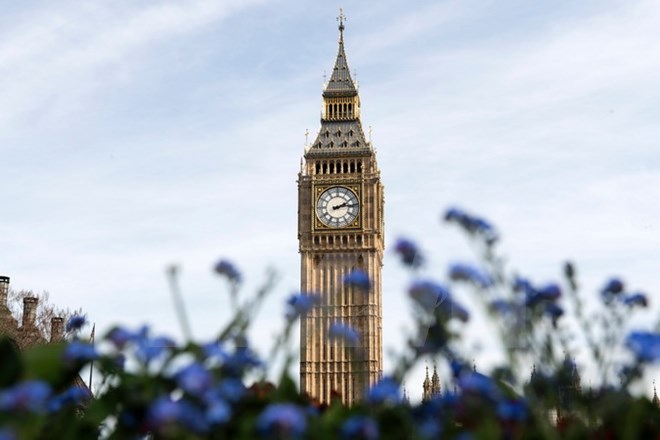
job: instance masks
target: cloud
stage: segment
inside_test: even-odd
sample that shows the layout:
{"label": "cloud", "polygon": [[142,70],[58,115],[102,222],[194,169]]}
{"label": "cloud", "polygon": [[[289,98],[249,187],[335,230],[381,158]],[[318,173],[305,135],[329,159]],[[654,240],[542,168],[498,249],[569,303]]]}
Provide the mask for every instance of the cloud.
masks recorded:
{"label": "cloud", "polygon": [[160,2],[139,5],[133,2],[115,3],[111,6],[83,5],[74,2],[60,5],[59,9],[36,13],[26,17],[12,29],[5,31],[7,37],[0,47],[0,77],[0,83],[5,85],[3,104],[0,108],[0,127],[16,123],[33,124],[35,116],[44,115],[61,120],[62,114],[85,105],[82,100],[100,90],[105,90],[112,81],[123,81],[133,67],[125,65],[127,57],[132,58],[163,41],[184,34],[197,32],[206,26],[221,21],[243,9],[259,4],[261,0],[220,2],[205,0],[197,0],[184,3]]}

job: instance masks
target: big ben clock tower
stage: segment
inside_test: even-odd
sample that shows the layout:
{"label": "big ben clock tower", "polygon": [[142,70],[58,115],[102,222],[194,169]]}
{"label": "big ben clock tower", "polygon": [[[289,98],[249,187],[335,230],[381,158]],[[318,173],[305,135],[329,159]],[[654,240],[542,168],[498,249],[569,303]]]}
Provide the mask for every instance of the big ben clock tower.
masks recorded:
{"label": "big ben clock tower", "polygon": [[[324,88],[320,130],[314,142],[305,148],[304,159],[298,179],[299,204],[298,219],[299,250],[301,255],[301,292],[318,294],[321,299],[301,320],[300,381],[302,391],[321,403],[330,403],[332,396],[337,396],[347,406],[360,399],[366,388],[374,384],[382,375],[382,310],[381,271],[384,247],[383,226],[383,189],[373,147],[365,137],[360,118],[360,98],[348,68],[344,47],[344,15],[339,13],[339,47],[333,71]],[[349,326],[358,332],[359,340],[351,343],[329,337],[329,328],[336,323]],[[370,284],[368,291],[344,284],[343,279],[354,270],[361,270],[369,276]]]}

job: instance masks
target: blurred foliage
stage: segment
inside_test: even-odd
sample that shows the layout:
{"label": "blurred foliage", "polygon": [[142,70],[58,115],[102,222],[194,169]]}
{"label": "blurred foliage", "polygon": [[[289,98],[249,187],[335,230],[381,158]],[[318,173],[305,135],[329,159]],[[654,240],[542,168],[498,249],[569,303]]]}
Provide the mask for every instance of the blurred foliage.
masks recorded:
{"label": "blurred foliage", "polygon": [[[263,360],[251,348],[246,334],[275,279],[271,275],[252,298],[240,298],[241,273],[228,260],[220,260],[213,270],[228,283],[234,316],[213,341],[176,343],[166,335],[154,335],[148,326],[136,329],[115,326],[95,346],[78,336],[87,322],[74,315],[67,324],[72,334],[66,342],[37,346],[21,352],[7,335],[0,340],[0,440],[41,438],[178,439],[367,439],[504,438],[508,439],[565,438],[660,438],[660,402],[630,394],[630,386],[643,377],[645,367],[660,360],[660,336],[656,330],[629,329],[635,310],[649,306],[647,296],[639,292],[628,292],[619,278],[609,279],[599,293],[601,304],[597,311],[585,310],[575,267],[567,262],[559,282],[539,285],[507,269],[496,248],[499,234],[488,221],[457,209],[449,209],[442,219],[464,231],[475,249],[475,261],[451,264],[442,281],[418,276],[426,261],[417,244],[402,238],[392,247],[413,278],[408,291],[417,327],[400,353],[393,371],[365,393],[361,402],[346,408],[338,397],[330,405],[321,405],[300,393],[291,377],[293,354],[288,338],[298,319],[319,302],[315,292],[296,293],[285,302],[284,326],[271,352]],[[485,375],[465,361],[462,332],[473,316],[451,293],[459,285],[475,291],[499,330],[506,361]],[[401,385],[411,368],[428,357],[447,364],[454,387],[413,405],[402,394]],[[588,348],[590,367],[597,371],[602,382],[585,387],[567,341],[575,338],[576,331]],[[100,382],[94,396],[79,377],[82,370],[92,366]],[[183,304],[175,267],[167,270],[176,304]],[[364,273],[353,273],[343,282],[369,290],[369,282]],[[268,369],[279,358],[283,365],[277,383],[267,383]],[[354,338],[353,329],[336,325],[336,337]],[[183,334],[189,339],[187,316],[180,309]]]}

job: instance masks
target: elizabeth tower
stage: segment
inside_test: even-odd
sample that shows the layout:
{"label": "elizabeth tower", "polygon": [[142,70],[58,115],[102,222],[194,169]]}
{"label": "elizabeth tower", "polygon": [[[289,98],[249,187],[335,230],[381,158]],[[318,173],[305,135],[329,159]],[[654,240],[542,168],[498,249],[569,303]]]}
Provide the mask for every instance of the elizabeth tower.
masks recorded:
{"label": "elizabeth tower", "polygon": [[[305,148],[304,159],[298,179],[299,202],[298,217],[299,250],[301,255],[301,292],[319,294],[320,300],[301,320],[300,382],[302,391],[321,403],[330,403],[332,395],[349,405],[361,398],[366,388],[378,381],[382,373],[382,313],[381,272],[384,246],[383,225],[383,188],[373,146],[365,137],[360,118],[360,100],[357,87],[350,75],[344,48],[344,16],[339,14],[339,47],[333,71],[324,87],[320,130],[314,142]],[[349,341],[329,337],[328,330],[335,323],[351,326],[358,334],[358,340]],[[368,290],[345,284],[345,277],[356,271],[367,273],[370,283]]]}

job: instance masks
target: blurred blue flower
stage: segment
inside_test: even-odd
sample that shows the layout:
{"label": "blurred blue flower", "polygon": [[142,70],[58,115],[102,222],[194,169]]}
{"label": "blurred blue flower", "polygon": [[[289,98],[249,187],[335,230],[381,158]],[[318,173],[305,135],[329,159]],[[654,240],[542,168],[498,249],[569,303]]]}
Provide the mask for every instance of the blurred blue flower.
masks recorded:
{"label": "blurred blue flower", "polygon": [[230,406],[226,402],[221,399],[213,399],[212,401],[208,402],[206,412],[206,418],[209,423],[214,424],[222,424],[228,422],[231,418],[232,413]]}
{"label": "blurred blue flower", "polygon": [[436,317],[440,316],[441,317],[446,319],[455,318],[463,322],[467,322],[469,319],[469,313],[467,309],[457,302],[450,298],[448,300],[443,302],[436,312]]}
{"label": "blurred blue flower", "polygon": [[170,338],[163,336],[150,338],[145,335],[142,335],[137,341],[137,345],[135,353],[137,359],[141,362],[146,364],[155,359],[161,356],[176,346],[175,342]]}
{"label": "blurred blue flower", "polygon": [[505,300],[501,299],[497,299],[489,302],[489,310],[494,313],[499,313],[497,314],[505,315],[513,313],[516,311],[516,306],[512,302]]}
{"label": "blurred blue flower", "polygon": [[218,394],[224,399],[230,402],[236,402],[240,400],[245,393],[245,385],[239,379],[233,378],[228,378],[221,381],[217,388]]}
{"label": "blurred blue flower", "polygon": [[418,247],[415,243],[410,240],[403,238],[399,238],[394,245],[394,249],[395,253],[399,255],[403,264],[412,268],[416,268],[422,265],[424,261],[423,257]]}
{"label": "blurred blue flower", "polygon": [[458,224],[467,232],[472,235],[479,235],[483,237],[486,244],[491,245],[498,240],[498,234],[494,227],[487,221],[479,217],[474,216],[456,208],[452,208],[446,211],[444,218],[446,222],[454,222]]}
{"label": "blurred blue flower", "polygon": [[380,379],[381,380],[368,390],[366,399],[368,403],[377,404],[389,403],[394,404],[401,402],[401,392],[399,383],[392,377],[387,376]]}
{"label": "blurred blue flower", "polygon": [[634,331],[627,336],[625,344],[635,355],[638,361],[643,362],[652,362],[660,360],[660,333],[655,333],[640,331]]}
{"label": "blurred blue flower", "polygon": [[552,301],[558,299],[561,295],[561,290],[558,284],[550,283],[542,288],[537,292],[540,297],[545,300]]}
{"label": "blurred blue flower", "polygon": [[159,397],[149,407],[147,415],[147,420],[150,427],[157,429],[161,428],[163,425],[179,421],[181,410],[179,404],[168,397]]}
{"label": "blurred blue flower", "polygon": [[409,296],[425,311],[432,312],[444,301],[450,297],[449,290],[440,284],[429,280],[417,280],[409,287],[408,292]]}
{"label": "blurred blue flower", "polygon": [[377,423],[373,418],[365,416],[361,416],[353,416],[349,418],[342,424],[341,431],[341,438],[347,440],[375,440],[379,438],[379,431]]}
{"label": "blurred blue flower", "polygon": [[66,324],[65,329],[66,332],[70,332],[74,330],[78,330],[84,326],[87,322],[85,316],[76,315],[72,315],[69,319]]}
{"label": "blurred blue flower", "polygon": [[226,359],[229,355],[220,342],[216,341],[211,341],[213,342],[206,343],[201,346],[205,359],[209,359],[222,360]]}
{"label": "blurred blue flower", "polygon": [[197,362],[193,362],[177,372],[175,376],[178,386],[185,391],[196,396],[200,396],[211,388],[213,382],[213,378],[209,371],[204,366]]}
{"label": "blurred blue flower", "polygon": [[441,438],[442,432],[442,427],[437,417],[426,417],[416,424],[418,432],[423,439],[437,439]]}
{"label": "blurred blue flower", "polygon": [[125,369],[126,360],[126,356],[122,353],[120,353],[113,357],[114,362],[114,366],[117,370],[122,371]]}
{"label": "blurred blue flower", "polygon": [[619,279],[617,278],[613,278],[609,280],[608,281],[601,291],[601,293],[607,293],[618,294],[622,292],[624,288],[623,282]]}
{"label": "blurred blue flower", "polygon": [[620,279],[616,278],[611,278],[600,291],[602,299],[606,304],[610,304],[614,297],[618,295],[624,291],[624,284]]}
{"label": "blurred blue flower", "polygon": [[561,289],[557,284],[551,283],[540,289],[531,289],[526,292],[526,296],[525,303],[528,307],[533,307],[541,303],[550,302],[557,300],[561,295]]}
{"label": "blurred blue flower", "polygon": [[455,263],[450,266],[449,271],[449,278],[455,281],[467,281],[472,283],[481,288],[487,288],[493,285],[493,281],[489,274],[474,266],[462,263]]}
{"label": "blurred blue flower", "polygon": [[642,293],[635,293],[637,294],[632,294],[624,297],[623,300],[624,304],[631,307],[639,306],[644,308],[648,307],[648,299],[646,295]]}
{"label": "blurred blue flower", "polygon": [[557,304],[553,302],[546,304],[544,309],[544,313],[551,318],[554,325],[557,321],[562,315],[563,317],[564,312],[563,308]]}
{"label": "blurred blue flower", "polygon": [[231,262],[227,260],[221,259],[216,263],[214,267],[214,271],[221,276],[225,276],[230,282],[237,283],[241,283],[241,274]]}
{"label": "blurred blue flower", "polygon": [[531,283],[528,279],[516,276],[513,282],[513,287],[512,285],[514,291],[519,293],[523,293],[528,296],[536,292]]}
{"label": "blurred blue flower", "polygon": [[196,407],[190,402],[183,399],[175,401],[166,396],[161,396],[154,401],[148,408],[146,417],[147,425],[151,430],[158,432],[165,432],[170,425],[178,425],[186,428],[196,433],[204,433],[208,431],[209,427],[209,423],[200,408]]}
{"label": "blurred blue flower", "polygon": [[12,387],[0,392],[0,411],[16,411],[23,412],[42,413],[46,411],[48,402],[51,395],[51,388],[46,382],[34,380],[18,383]]}
{"label": "blurred blue flower", "polygon": [[472,367],[468,363],[458,359],[453,358],[455,359],[451,359],[449,363],[453,378],[457,379],[463,375],[463,374],[467,374],[472,371]]}
{"label": "blurred blue flower", "polygon": [[502,399],[497,406],[497,415],[499,419],[507,421],[524,421],[528,418],[529,412],[528,406],[526,401],[522,399]]}
{"label": "blurred blue flower", "polygon": [[122,327],[115,327],[110,331],[106,337],[115,347],[120,350],[124,348],[127,343],[136,339],[137,339],[137,334],[126,329]]}
{"label": "blurred blue flower", "polygon": [[225,357],[222,366],[222,370],[228,377],[239,378],[248,370],[256,367],[260,367],[262,363],[257,354],[248,347],[236,347],[234,352]]}
{"label": "blurred blue flower", "polygon": [[99,355],[95,349],[94,345],[75,340],[74,340],[65,347],[63,354],[64,361],[68,363],[84,363],[98,359]]}
{"label": "blurred blue flower", "polygon": [[305,314],[311,310],[313,306],[319,303],[320,298],[317,294],[309,293],[303,293],[291,295],[287,301],[286,320],[292,321]]}
{"label": "blurred blue flower", "polygon": [[80,405],[92,398],[91,392],[88,388],[74,385],[68,388],[67,390],[51,399],[48,404],[48,411],[51,413],[55,413],[61,410],[63,407],[71,405]]}
{"label": "blurred blue flower", "polygon": [[0,428],[0,440],[18,440],[19,438],[15,431],[14,431],[9,428]]}
{"label": "blurred blue flower", "polygon": [[268,437],[276,436],[279,438],[299,438],[304,435],[307,425],[307,421],[304,411],[298,406],[288,403],[273,403],[262,412],[257,421],[257,428],[262,435]]}
{"label": "blurred blue flower", "polygon": [[344,276],[343,282],[344,286],[355,287],[362,290],[368,291],[371,287],[371,283],[369,277],[367,273],[359,269],[353,269],[352,271]]}
{"label": "blurred blue flower", "polygon": [[328,332],[328,336],[330,340],[338,339],[350,345],[351,346],[355,346],[359,345],[359,336],[357,332],[349,325],[338,322],[335,322],[330,325]]}
{"label": "blurred blue flower", "polygon": [[496,383],[489,377],[477,372],[469,372],[461,375],[458,380],[459,388],[465,393],[475,394],[492,401],[497,401],[499,398],[501,393]]}

